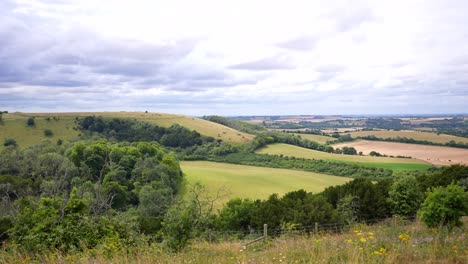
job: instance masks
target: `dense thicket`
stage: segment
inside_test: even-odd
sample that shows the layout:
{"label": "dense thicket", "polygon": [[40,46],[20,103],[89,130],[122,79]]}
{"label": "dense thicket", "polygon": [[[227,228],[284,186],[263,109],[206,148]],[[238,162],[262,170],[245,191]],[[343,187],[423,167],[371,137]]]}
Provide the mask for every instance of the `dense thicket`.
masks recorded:
{"label": "dense thicket", "polygon": [[200,145],[207,142],[213,142],[215,138],[203,136],[199,133],[193,130],[193,131],[179,125],[173,125],[168,128],[160,127],[152,124],[126,119],[121,119],[115,118],[109,119],[105,119],[101,117],[87,116],[87,117],[77,120],[80,129],[86,131],[98,133],[111,140],[116,141],[126,141],[130,142],[145,141],[155,141],[160,142],[161,145],[169,147],[177,147],[186,148],[196,145]]}
{"label": "dense thicket", "polygon": [[0,207],[2,239],[10,238],[14,242],[20,244],[29,250],[36,249],[59,248],[63,250],[75,249],[81,246],[94,247],[112,238],[120,243],[126,239],[135,239],[131,232],[155,233],[160,230],[162,221],[179,190],[182,180],[182,173],[175,155],[167,151],[155,142],[114,143],[103,139],[95,141],[81,141],[71,144],[54,145],[46,142],[24,150],[14,147],[4,148],[0,155]]}

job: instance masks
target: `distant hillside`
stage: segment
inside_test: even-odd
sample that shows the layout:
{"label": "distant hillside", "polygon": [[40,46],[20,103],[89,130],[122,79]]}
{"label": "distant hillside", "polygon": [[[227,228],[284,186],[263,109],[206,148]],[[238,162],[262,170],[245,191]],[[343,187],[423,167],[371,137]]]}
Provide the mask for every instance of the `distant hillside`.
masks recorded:
{"label": "distant hillside", "polygon": [[[58,140],[73,140],[79,138],[81,133],[76,127],[75,123],[76,117],[83,117],[91,115],[100,116],[107,118],[122,118],[138,120],[164,127],[169,127],[174,124],[178,124],[192,130],[196,130],[201,134],[225,141],[234,142],[246,142],[252,139],[253,135],[241,132],[223,125],[198,118],[180,115],[156,113],[134,112],[78,112],[76,113],[13,113],[3,114],[3,124],[0,125],[0,140],[3,146],[3,141],[8,138],[14,139],[20,147],[27,147],[38,143],[45,140],[50,140],[54,142]],[[27,120],[31,117],[35,117],[35,126],[27,126]],[[49,129],[54,135],[47,137],[44,133],[44,129]]]}

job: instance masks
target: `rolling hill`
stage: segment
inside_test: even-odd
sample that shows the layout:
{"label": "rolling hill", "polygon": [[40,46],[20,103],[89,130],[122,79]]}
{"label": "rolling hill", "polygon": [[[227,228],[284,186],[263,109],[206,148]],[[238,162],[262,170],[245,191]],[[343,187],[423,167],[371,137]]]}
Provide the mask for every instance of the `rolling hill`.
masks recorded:
{"label": "rolling hill", "polygon": [[[79,138],[80,132],[79,130],[74,129],[76,117],[83,117],[91,115],[101,116],[107,118],[122,118],[133,119],[146,122],[164,127],[169,127],[174,124],[178,124],[187,128],[198,131],[201,134],[226,141],[235,142],[246,142],[252,139],[254,136],[219,124],[198,118],[180,115],[157,113],[133,112],[82,112],[78,113],[11,113],[3,115],[4,122],[0,127],[0,140],[7,138],[11,138],[15,139],[20,147],[27,147],[45,140],[50,140],[55,141],[59,139],[66,140],[73,140]],[[27,127],[26,122],[29,117],[35,117],[36,123],[36,127]],[[51,137],[44,136],[44,129],[49,129],[55,134]]]}

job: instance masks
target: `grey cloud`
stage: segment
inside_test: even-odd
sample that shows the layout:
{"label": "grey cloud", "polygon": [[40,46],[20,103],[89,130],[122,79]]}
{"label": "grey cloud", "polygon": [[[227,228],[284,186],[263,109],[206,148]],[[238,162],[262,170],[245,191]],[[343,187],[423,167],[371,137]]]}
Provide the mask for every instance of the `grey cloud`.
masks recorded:
{"label": "grey cloud", "polygon": [[246,70],[259,71],[276,70],[293,69],[294,67],[291,62],[289,58],[283,55],[278,55],[280,56],[276,56],[265,58],[259,60],[242,63],[230,66],[229,68],[231,69]]}

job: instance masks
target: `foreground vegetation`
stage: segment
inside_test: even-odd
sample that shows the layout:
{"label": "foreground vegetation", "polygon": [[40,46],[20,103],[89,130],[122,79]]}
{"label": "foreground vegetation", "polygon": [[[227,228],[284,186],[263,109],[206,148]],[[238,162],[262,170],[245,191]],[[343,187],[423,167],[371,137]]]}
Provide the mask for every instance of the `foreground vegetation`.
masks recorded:
{"label": "foreground vegetation", "polygon": [[2,250],[0,256],[0,262],[5,263],[112,263],[466,263],[468,256],[468,249],[466,241],[467,230],[462,228],[455,229],[450,232],[445,230],[429,229],[419,222],[413,223],[396,222],[390,221],[375,225],[354,225],[341,234],[321,234],[308,236],[298,233],[290,232],[280,237],[276,237],[265,244],[261,242],[244,247],[242,242],[222,242],[211,243],[197,240],[176,255],[157,244],[143,244],[131,247],[120,245],[66,254],[54,250],[38,254],[19,250]]}

